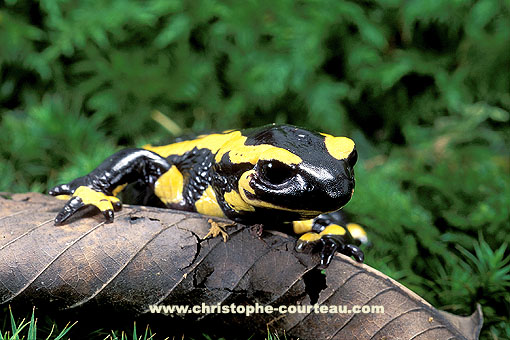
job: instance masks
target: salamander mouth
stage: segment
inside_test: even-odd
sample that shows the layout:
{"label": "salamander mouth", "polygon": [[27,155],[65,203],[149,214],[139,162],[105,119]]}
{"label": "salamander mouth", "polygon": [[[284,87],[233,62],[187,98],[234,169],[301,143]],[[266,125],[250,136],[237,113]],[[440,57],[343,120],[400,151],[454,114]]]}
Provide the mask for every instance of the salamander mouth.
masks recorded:
{"label": "salamander mouth", "polygon": [[[254,207],[287,211],[294,211],[300,214],[302,209],[294,209],[291,207],[287,206],[288,200],[286,197],[289,195],[290,179],[278,184],[272,183],[262,179],[255,169],[247,171],[243,174],[239,183],[239,192],[243,200],[248,204]],[[311,212],[303,211],[304,214],[314,216],[320,213],[316,211]],[[264,200],[262,196],[273,197],[273,200]]]}
{"label": "salamander mouth", "polygon": [[338,194],[339,190],[324,190],[314,184],[308,183],[301,175],[297,174],[279,183],[269,182],[265,179],[254,169],[248,171],[243,174],[239,182],[239,193],[243,200],[248,204],[254,207],[277,210],[294,212],[303,218],[312,218],[322,213],[334,211],[338,210],[350,200],[354,186],[354,182],[349,179],[342,180],[345,194]]}

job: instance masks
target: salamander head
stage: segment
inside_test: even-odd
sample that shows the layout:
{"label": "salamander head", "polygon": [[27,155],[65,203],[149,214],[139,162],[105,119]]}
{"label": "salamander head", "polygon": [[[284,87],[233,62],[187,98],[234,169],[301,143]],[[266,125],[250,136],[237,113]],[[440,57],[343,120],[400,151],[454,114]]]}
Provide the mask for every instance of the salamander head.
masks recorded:
{"label": "salamander head", "polygon": [[270,125],[244,131],[236,138],[222,147],[216,156],[216,164],[213,169],[215,182],[222,181],[219,194],[231,210],[226,212],[228,217],[244,222],[261,223],[257,220],[291,220],[312,218],[322,213],[338,210],[349,201],[353,193],[355,181],[353,168],[358,158],[354,142],[347,137],[335,137],[325,134],[320,134],[289,125]]}

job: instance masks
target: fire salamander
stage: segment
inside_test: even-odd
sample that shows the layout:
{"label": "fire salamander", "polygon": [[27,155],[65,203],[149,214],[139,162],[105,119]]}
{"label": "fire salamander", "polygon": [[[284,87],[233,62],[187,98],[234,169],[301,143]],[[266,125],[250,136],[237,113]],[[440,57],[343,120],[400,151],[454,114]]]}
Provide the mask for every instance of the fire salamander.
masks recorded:
{"label": "fire salamander", "polygon": [[107,159],[89,174],[53,188],[48,193],[52,195],[72,195],[55,219],[55,225],[61,224],[81,208],[88,205],[96,206],[103,214],[107,222],[113,221],[114,211],[121,209],[121,201],[115,196],[130,183],[141,182],[168,208],[197,212],[201,214],[228,218],[236,222],[249,225],[262,224],[291,228],[298,234],[302,234],[296,245],[297,252],[320,247],[321,267],[327,267],[334,253],[339,252],[353,257],[359,262],[363,261],[363,252],[353,243],[366,237],[362,228],[349,226],[339,222],[338,215],[328,213],[337,211],[349,201],[354,191],[354,166],[357,160],[357,153],[354,142],[346,137],[335,137],[322,133],[317,133],[293,126],[276,124],[245,130],[231,130],[163,146],[148,146],[121,150]]}

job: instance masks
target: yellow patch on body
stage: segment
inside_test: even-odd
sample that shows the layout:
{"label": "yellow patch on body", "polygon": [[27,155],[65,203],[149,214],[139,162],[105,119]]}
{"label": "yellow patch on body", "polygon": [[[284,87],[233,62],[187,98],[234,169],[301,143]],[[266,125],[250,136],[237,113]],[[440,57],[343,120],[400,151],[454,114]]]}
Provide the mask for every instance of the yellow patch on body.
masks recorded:
{"label": "yellow patch on body", "polygon": [[73,195],[81,198],[82,202],[86,205],[94,205],[102,211],[109,210],[113,210],[112,204],[120,201],[119,199],[113,196],[109,196],[101,192],[96,191],[88,187],[84,186],[79,186],[75,191]]}
{"label": "yellow patch on body", "polygon": [[[196,148],[210,150],[215,156],[215,161],[220,162],[223,156],[227,153],[231,162],[236,164],[247,163],[255,164],[260,160],[271,160],[275,159],[286,164],[293,165],[301,163],[302,158],[285,149],[266,144],[256,145],[245,145],[247,138],[238,130],[221,133],[200,136],[196,139],[163,146],[155,146],[147,145],[143,147],[164,157],[172,155],[182,155]],[[254,194],[254,190],[249,186],[250,174],[255,171],[251,170],[243,174],[238,184],[240,193],[233,191],[224,194],[224,198],[228,205],[236,211],[254,211],[255,206],[284,210],[295,211],[257,200],[249,200],[244,196],[244,190]],[[156,183],[155,194],[165,203],[176,203],[182,200],[182,194],[183,180],[180,172],[172,167],[169,171],[161,176]],[[213,216],[220,216],[214,204],[206,203],[212,195],[208,194],[204,199],[196,205],[197,210],[211,211]],[[322,212],[306,212],[318,214]],[[213,199],[217,202],[216,197]]]}
{"label": "yellow patch on body", "polygon": [[303,234],[303,233],[311,231],[313,226],[313,219],[307,219],[309,220],[297,221],[293,221],[293,229],[294,233],[299,234]]}
{"label": "yellow patch on body", "polygon": [[325,143],[327,151],[335,158],[339,160],[347,159],[350,154],[354,151],[355,145],[354,141],[346,137],[335,137],[329,134],[321,133],[325,138]]}
{"label": "yellow patch on body", "polygon": [[166,204],[177,203],[183,201],[183,176],[176,166],[172,166],[169,170],[160,176],[156,182],[155,185],[154,191],[156,195],[162,202]]}
{"label": "yellow patch on body", "polygon": [[345,235],[346,233],[346,229],[343,227],[336,224],[330,224],[321,232],[319,234],[321,237],[325,235]]}
{"label": "yellow patch on body", "polygon": [[243,136],[240,131],[231,131],[218,134],[205,135],[193,140],[185,141],[163,146],[155,146],[147,145],[142,148],[155,152],[163,157],[167,157],[171,155],[181,155],[192,150],[194,148],[210,150],[215,156],[215,161],[220,162],[224,154],[228,152],[230,161],[236,164],[248,162],[255,165],[259,159],[266,160],[271,160],[276,159],[287,164],[298,164],[303,161],[300,157],[285,149],[266,144],[256,145],[245,145],[247,137]]}
{"label": "yellow patch on body", "polygon": [[219,205],[217,200],[216,195],[210,184],[199,199],[195,203],[195,207],[198,213],[211,216],[224,217],[225,216]]}
{"label": "yellow patch on body", "polygon": [[319,234],[315,232],[306,232],[305,234],[301,235],[298,239],[296,243],[296,247],[295,248],[297,252],[301,252],[310,244],[312,244],[318,242],[321,238]]}
{"label": "yellow patch on body", "polygon": [[[321,240],[324,236],[331,235],[338,235],[342,236],[346,234],[346,229],[339,225],[335,224],[331,224],[325,228],[322,232],[318,233],[311,231],[307,232],[300,236],[296,244],[296,251],[301,252],[307,245],[312,244]],[[302,227],[309,227],[313,224],[313,220],[307,220],[305,221],[297,221],[293,222],[294,230],[296,230],[296,223],[298,227],[300,226],[299,222],[303,222]]]}
{"label": "yellow patch on body", "polygon": [[356,223],[348,223],[346,227],[347,227],[353,238],[358,240],[365,244],[366,243],[368,242],[368,236],[366,232],[362,226]]}
{"label": "yellow patch on body", "polygon": [[234,131],[228,133],[204,135],[192,140],[184,141],[163,146],[157,146],[145,145],[143,148],[154,152],[163,157],[167,157],[171,155],[181,155],[194,149],[195,147],[199,149],[208,149],[214,154],[224,145],[234,139],[238,138],[241,134],[239,131]]}
{"label": "yellow patch on body", "polygon": [[318,241],[321,238],[318,233],[312,232],[308,232],[304,234],[298,239],[301,242],[306,242],[306,243]]}

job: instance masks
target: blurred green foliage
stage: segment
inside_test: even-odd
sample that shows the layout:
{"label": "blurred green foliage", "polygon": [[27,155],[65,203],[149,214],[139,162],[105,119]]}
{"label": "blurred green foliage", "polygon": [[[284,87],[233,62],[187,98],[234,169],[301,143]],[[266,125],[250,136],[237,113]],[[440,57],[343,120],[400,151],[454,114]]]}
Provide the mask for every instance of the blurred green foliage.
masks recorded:
{"label": "blurred green foliage", "polygon": [[362,159],[357,167],[357,192],[347,208],[367,229],[375,246],[367,250],[367,262],[397,279],[439,307],[457,313],[468,314],[481,302],[485,316],[484,339],[510,338],[510,270],[508,244],[510,240],[510,166],[508,146],[510,141],[510,2],[497,0],[377,1],[304,0],[218,1],[209,0],[83,1],[51,0],[29,1],[5,0],[0,6],[0,173],[0,190],[20,192],[30,190],[42,191],[90,171],[119,147],[168,142],[172,134],[153,118],[154,111],[162,113],[178,126],[170,130],[175,134],[257,126],[271,122],[288,123],[355,138]]}

